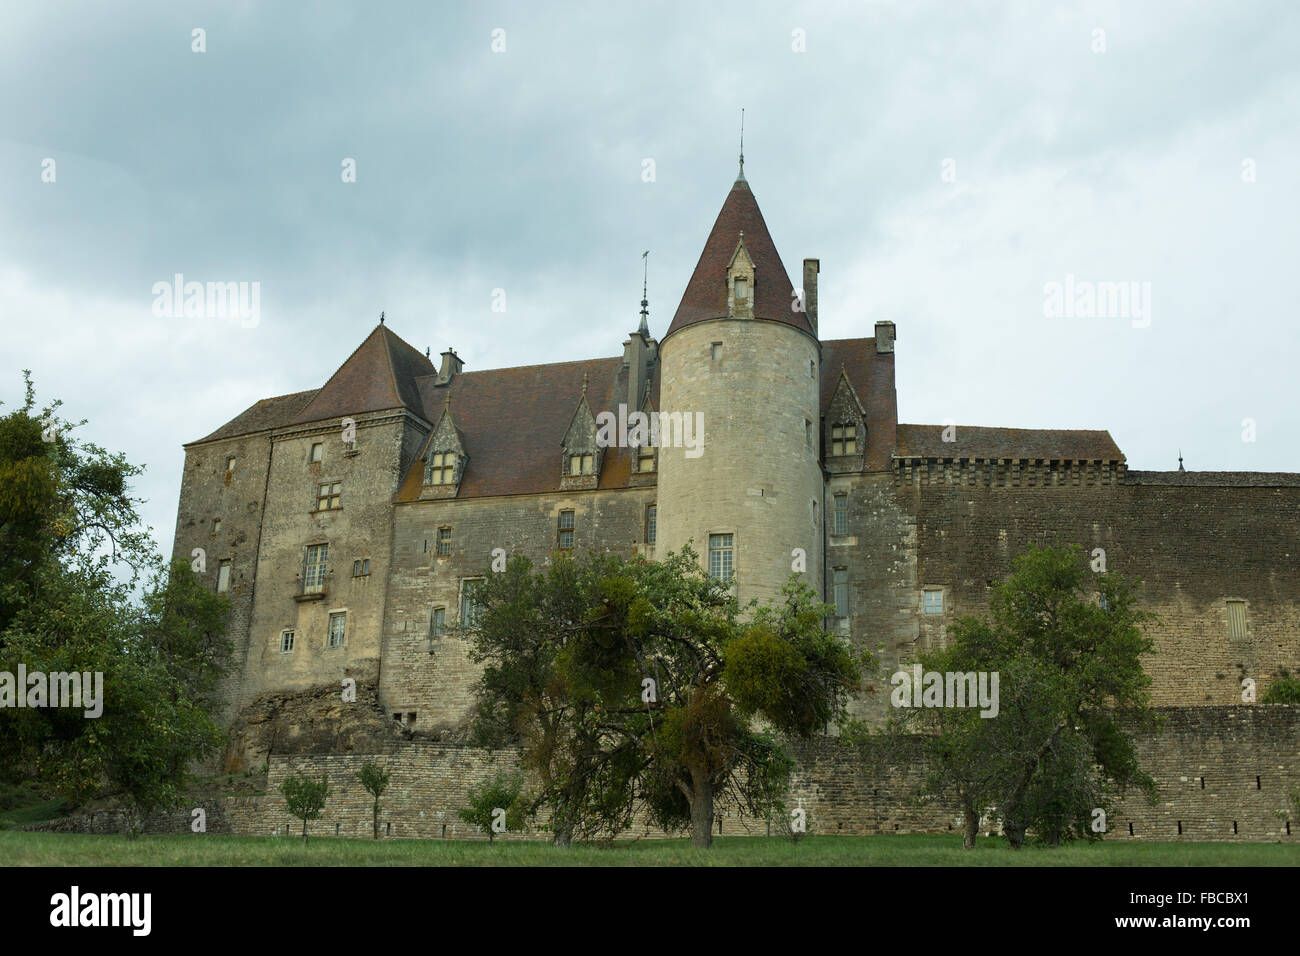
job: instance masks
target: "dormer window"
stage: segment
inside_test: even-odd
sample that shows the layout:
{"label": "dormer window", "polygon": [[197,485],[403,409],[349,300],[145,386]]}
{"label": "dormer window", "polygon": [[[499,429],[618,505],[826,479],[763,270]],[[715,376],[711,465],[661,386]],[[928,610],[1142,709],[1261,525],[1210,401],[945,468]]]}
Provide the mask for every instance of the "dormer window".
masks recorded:
{"label": "dormer window", "polygon": [[831,456],[857,455],[856,440],[856,423],[840,423],[832,426],[832,441]]}
{"label": "dormer window", "polygon": [[734,291],[736,300],[744,300],[748,298],[748,282],[747,278],[741,277],[737,277],[734,281]]}
{"label": "dormer window", "polygon": [[594,473],[594,455],[590,454],[579,454],[575,455],[571,455],[569,461],[569,474],[572,476],[585,475],[590,475]]}
{"label": "dormer window", "polygon": [[728,293],[728,315],[735,317],[752,318],[754,306],[755,265],[745,246],[743,233],[740,233],[734,253],[727,267],[726,278]]}
{"label": "dormer window", "polygon": [[453,452],[439,452],[431,455],[429,459],[429,476],[427,484],[433,485],[454,484],[454,474],[457,455]]}

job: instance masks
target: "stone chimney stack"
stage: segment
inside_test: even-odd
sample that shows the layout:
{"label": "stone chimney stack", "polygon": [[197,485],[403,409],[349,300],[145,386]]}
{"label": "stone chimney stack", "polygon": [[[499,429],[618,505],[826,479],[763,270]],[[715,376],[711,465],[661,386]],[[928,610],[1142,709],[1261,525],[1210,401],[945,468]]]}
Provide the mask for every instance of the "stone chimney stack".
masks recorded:
{"label": "stone chimney stack", "polygon": [[881,354],[894,352],[895,330],[895,324],[890,321],[875,322],[875,335],[876,353]]}
{"label": "stone chimney stack", "polygon": [[441,354],[442,363],[435,380],[435,385],[440,386],[449,383],[454,376],[462,371],[464,363],[451,348]]}
{"label": "stone chimney stack", "polygon": [[803,297],[805,313],[814,333],[818,335],[818,276],[820,267],[818,259],[806,258],[803,262]]}
{"label": "stone chimney stack", "polygon": [[628,390],[626,401],[629,413],[639,410],[644,389],[647,379],[648,366],[651,358],[651,346],[646,337],[639,332],[633,332],[624,344],[624,365],[628,371]]}

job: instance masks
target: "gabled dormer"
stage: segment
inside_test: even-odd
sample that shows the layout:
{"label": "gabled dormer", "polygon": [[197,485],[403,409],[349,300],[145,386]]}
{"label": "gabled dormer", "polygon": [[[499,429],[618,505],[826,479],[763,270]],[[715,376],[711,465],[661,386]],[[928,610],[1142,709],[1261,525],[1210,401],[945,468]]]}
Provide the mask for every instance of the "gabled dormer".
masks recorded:
{"label": "gabled dormer", "polygon": [[832,474],[863,471],[866,445],[866,417],[864,408],[849,380],[845,369],[842,367],[823,422],[824,434],[823,454],[826,470]]}
{"label": "gabled dormer", "polygon": [[[632,456],[629,483],[634,486],[644,486],[657,484],[658,450],[654,445],[652,437],[647,434],[645,443],[637,447],[629,448]],[[644,387],[641,401],[637,409],[645,416],[642,421],[647,424],[645,429],[636,429],[636,438],[640,439],[642,431],[651,432],[648,423],[654,422],[656,414],[651,401],[651,383],[647,382]],[[629,445],[633,443],[634,430],[629,423]],[[658,429],[652,429],[656,434]]]}
{"label": "gabled dormer", "polygon": [[728,264],[726,276],[728,297],[728,317],[754,318],[754,311],[756,271],[754,261],[746,247],[743,230],[739,235],[739,240]]}
{"label": "gabled dormer", "polygon": [[584,373],[582,392],[562,442],[561,475],[561,490],[596,489],[601,468],[604,449],[597,442],[597,423],[587,401],[587,378]]}
{"label": "gabled dormer", "polygon": [[456,497],[464,470],[468,462],[463,435],[455,424],[450,405],[450,394],[448,394],[442,413],[437,424],[426,441],[423,454],[424,472],[421,495],[422,499],[451,498]]}

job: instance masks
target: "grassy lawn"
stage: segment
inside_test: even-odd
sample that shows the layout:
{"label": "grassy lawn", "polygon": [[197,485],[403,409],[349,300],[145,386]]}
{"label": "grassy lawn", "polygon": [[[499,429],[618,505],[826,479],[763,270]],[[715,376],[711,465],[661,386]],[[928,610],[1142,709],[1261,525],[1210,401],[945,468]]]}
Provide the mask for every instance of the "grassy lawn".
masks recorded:
{"label": "grassy lawn", "polygon": [[1300,844],[1152,843],[1122,842],[1071,845],[1056,849],[1030,847],[1016,854],[999,838],[982,838],[974,851],[962,852],[959,835],[809,836],[796,845],[780,838],[720,837],[710,851],[695,851],[686,840],[644,840],[611,848],[579,844],[563,852],[541,842],[505,842],[312,838],[305,847],[299,838],[208,835],[144,836],[131,843],[121,836],[37,833],[0,830],[0,860],[6,865],[67,866],[295,866],[547,866],[560,865],[601,866],[925,866],[930,865],[1027,866],[1300,866]]}

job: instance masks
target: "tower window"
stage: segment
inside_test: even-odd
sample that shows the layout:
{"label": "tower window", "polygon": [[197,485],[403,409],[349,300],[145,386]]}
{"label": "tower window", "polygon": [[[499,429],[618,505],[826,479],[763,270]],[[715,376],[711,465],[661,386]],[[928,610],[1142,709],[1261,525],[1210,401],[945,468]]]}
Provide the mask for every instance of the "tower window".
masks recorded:
{"label": "tower window", "polygon": [[923,591],[923,609],[925,614],[942,614],[944,609],[943,606],[943,592],[939,589],[932,589]]}
{"label": "tower window", "polygon": [[647,507],[646,520],[646,534],[645,539],[647,544],[653,544],[656,542],[657,528],[657,507],[654,503]]}
{"label": "tower window", "polygon": [[721,359],[722,347],[723,343],[719,342],[715,342],[711,344],[711,359],[715,361]]}
{"label": "tower window", "polygon": [[748,279],[741,277],[737,277],[734,281],[734,290],[736,300],[742,300],[748,298]]}
{"label": "tower window", "polygon": [[446,608],[441,606],[433,608],[431,619],[431,633],[433,637],[439,638],[443,636],[445,632],[445,622]]}
{"label": "tower window", "polygon": [[835,494],[834,498],[833,519],[833,535],[846,535],[848,531],[848,494]]}
{"label": "tower window", "polygon": [[832,430],[832,456],[853,455],[857,453],[856,446],[856,423],[842,423],[833,425]]}
{"label": "tower window", "polygon": [[834,568],[833,573],[833,598],[836,617],[849,617],[848,573],[846,568]]}
{"label": "tower window", "polygon": [[472,627],[477,624],[482,612],[482,606],[477,597],[478,590],[484,583],[483,579],[465,579],[462,584],[461,605],[460,615],[462,625],[466,627]]}
{"label": "tower window", "polygon": [[229,587],[231,568],[231,561],[228,559],[222,559],[219,564],[217,588],[217,593],[224,593],[228,591]]}
{"label": "tower window", "polygon": [[216,534],[221,531],[222,523],[221,519],[213,519],[212,533]]}
{"label": "tower window", "polygon": [[452,546],[452,528],[448,527],[442,527],[437,530],[436,554],[443,556],[450,555]]}
{"label": "tower window", "polygon": [[233,472],[237,460],[235,456],[231,456],[226,459],[226,472]]}
{"label": "tower window", "polygon": [[326,566],[328,555],[328,545],[323,544],[309,546],[306,548],[303,579],[305,592],[318,592],[324,589]]}
{"label": "tower window", "polygon": [[295,636],[295,630],[288,629],[281,632],[281,653],[290,653],[294,650]]}
{"label": "tower window", "polygon": [[637,469],[638,473],[646,473],[655,471],[655,448],[649,444],[638,447],[637,457],[638,463]]}
{"label": "tower window", "polygon": [[593,474],[594,470],[594,455],[590,454],[579,454],[570,456],[570,467],[569,474],[572,476]]}
{"label": "tower window", "polygon": [[329,631],[328,636],[328,647],[343,647],[345,635],[347,615],[345,611],[330,613],[328,620]]}
{"label": "tower window", "polygon": [[434,485],[453,484],[456,454],[452,452],[441,452],[432,454],[429,460],[429,477],[428,484]]}
{"label": "tower window", "polygon": [[323,457],[323,443],[318,442],[311,445],[310,454],[310,462],[315,463],[321,462]]}
{"label": "tower window", "polygon": [[1228,634],[1229,640],[1240,641],[1246,640],[1247,635],[1246,608],[1246,602],[1241,600],[1228,600],[1227,605]]}
{"label": "tower window", "polygon": [[709,536],[709,573],[712,577],[725,583],[730,582],[734,576],[734,534],[716,534]]}
{"label": "tower window", "polygon": [[341,482],[321,483],[318,489],[317,511],[341,509]]}
{"label": "tower window", "polygon": [[354,577],[366,576],[370,574],[370,559],[360,559],[354,561],[353,574]]}
{"label": "tower window", "polygon": [[811,421],[805,419],[805,435],[806,445],[811,448],[813,443],[813,430]]}
{"label": "tower window", "polygon": [[575,528],[575,511],[560,511],[558,522],[558,548],[565,550],[574,548]]}

